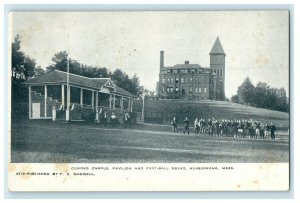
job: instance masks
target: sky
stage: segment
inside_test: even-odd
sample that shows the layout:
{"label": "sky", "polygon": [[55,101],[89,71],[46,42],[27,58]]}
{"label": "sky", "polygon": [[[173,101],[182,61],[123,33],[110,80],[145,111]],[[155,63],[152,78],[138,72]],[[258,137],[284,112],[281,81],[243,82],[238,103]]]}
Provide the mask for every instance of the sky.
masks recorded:
{"label": "sky", "polygon": [[218,35],[226,55],[225,95],[229,98],[236,93],[238,87],[248,76],[255,86],[259,81],[268,83],[271,87],[284,88],[289,94],[289,15],[287,11],[176,11],[164,12],[160,11],[150,12],[115,12],[14,12],[10,14],[10,31],[11,41],[19,33],[22,38],[21,50],[27,55],[36,60],[37,65],[44,68],[52,63],[51,59],[55,53],[65,50],[69,53],[70,58],[74,59],[83,64],[107,68],[111,71],[120,68],[131,77],[136,73],[145,88],[154,91],[159,77],[160,53],[162,49],[165,53],[165,67],[183,63],[187,60],[194,64],[198,64],[204,67],[209,67],[209,53]]}

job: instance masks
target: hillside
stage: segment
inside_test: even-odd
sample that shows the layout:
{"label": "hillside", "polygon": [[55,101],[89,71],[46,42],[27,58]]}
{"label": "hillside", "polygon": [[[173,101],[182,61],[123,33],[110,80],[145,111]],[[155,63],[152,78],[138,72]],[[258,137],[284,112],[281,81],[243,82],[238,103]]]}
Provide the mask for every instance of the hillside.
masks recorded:
{"label": "hillside", "polygon": [[[172,117],[175,115],[182,120],[186,117],[193,121],[196,117],[199,118],[232,119],[251,119],[256,120],[262,122],[274,122],[276,126],[280,127],[289,128],[289,114],[287,113],[252,107],[234,103],[223,101],[211,101],[207,100],[203,101],[196,101],[174,100],[149,100],[145,102],[145,121],[150,123],[154,123],[169,124]],[[142,106],[142,101],[135,101],[133,107],[135,112],[141,112]]]}

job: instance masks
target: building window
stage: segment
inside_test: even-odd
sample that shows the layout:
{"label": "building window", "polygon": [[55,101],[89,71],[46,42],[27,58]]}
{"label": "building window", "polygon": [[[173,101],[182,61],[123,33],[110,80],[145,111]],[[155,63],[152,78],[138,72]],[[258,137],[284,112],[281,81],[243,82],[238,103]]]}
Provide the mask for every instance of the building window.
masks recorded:
{"label": "building window", "polygon": [[188,69],[187,70],[186,68],[185,73],[188,73]]}
{"label": "building window", "polygon": [[204,87],[204,93],[206,93],[206,87]]}
{"label": "building window", "polygon": [[168,74],[172,73],[172,71],[173,70],[169,69],[167,71]]}
{"label": "building window", "polygon": [[175,89],[176,94],[177,92],[178,94],[179,89],[177,86]]}
{"label": "building window", "polygon": [[164,87],[162,87],[162,91],[164,94],[165,89],[164,91]]}
{"label": "building window", "polygon": [[193,89],[191,85],[189,88],[189,93],[192,93]]}
{"label": "building window", "polygon": [[179,78],[176,78],[175,81],[177,84],[179,80]]}
{"label": "building window", "polygon": [[168,87],[167,90],[168,93],[172,93],[173,91],[173,87]]}
{"label": "building window", "polygon": [[170,78],[167,78],[167,83],[170,83]]}
{"label": "building window", "polygon": [[162,78],[162,83],[165,83],[165,78]]}
{"label": "building window", "polygon": [[172,71],[174,71],[174,73],[178,73],[178,70],[176,69]]}
{"label": "building window", "polygon": [[192,83],[193,82],[193,78],[189,78],[189,82]]}
{"label": "building window", "polygon": [[195,87],[195,93],[198,93],[198,87]]}
{"label": "building window", "polygon": [[172,79],[171,77],[171,83],[175,82],[174,81],[173,77]]}
{"label": "building window", "polygon": [[184,78],[181,78],[181,83],[184,83]]}
{"label": "building window", "polygon": [[199,89],[199,93],[203,92],[202,91],[200,86]]}
{"label": "building window", "polygon": [[195,73],[195,69],[191,69],[191,73]]}

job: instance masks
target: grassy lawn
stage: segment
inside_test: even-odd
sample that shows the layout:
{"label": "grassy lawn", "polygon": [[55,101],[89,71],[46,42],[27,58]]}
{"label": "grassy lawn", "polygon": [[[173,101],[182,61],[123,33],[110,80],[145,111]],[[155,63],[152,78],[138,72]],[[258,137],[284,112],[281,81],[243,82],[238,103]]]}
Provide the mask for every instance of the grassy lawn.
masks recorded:
{"label": "grassy lawn", "polygon": [[[145,126],[134,126],[133,129],[104,129],[95,124],[75,123],[68,124],[64,123],[55,123],[51,121],[31,120],[12,120],[11,153],[11,162],[18,162],[55,163],[157,163],[209,163],[222,162],[226,163],[243,162],[249,163],[268,162],[289,162],[289,136],[286,132],[278,132],[278,140],[255,140],[244,138],[243,139],[210,137],[202,135],[183,135],[182,133],[174,134],[170,132],[157,130],[153,131]],[[156,126],[150,126],[152,129]]]}

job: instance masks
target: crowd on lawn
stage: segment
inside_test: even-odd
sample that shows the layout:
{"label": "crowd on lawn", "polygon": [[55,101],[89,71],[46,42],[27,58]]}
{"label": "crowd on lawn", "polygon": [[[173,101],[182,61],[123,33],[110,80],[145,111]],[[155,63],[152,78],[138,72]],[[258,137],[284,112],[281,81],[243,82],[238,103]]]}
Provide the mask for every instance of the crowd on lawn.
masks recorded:
{"label": "crowd on lawn", "polygon": [[[196,118],[193,123],[193,131],[195,135],[201,134],[210,136],[225,137],[247,138],[260,139],[275,139],[275,133],[276,127],[272,122],[268,123],[255,121],[251,119],[249,120],[225,120],[227,119],[218,120],[213,118],[211,119]],[[184,129],[183,133],[190,134],[190,120],[186,117],[183,121]],[[178,134],[178,122],[175,116],[172,119],[171,124],[173,128],[173,132]]]}

